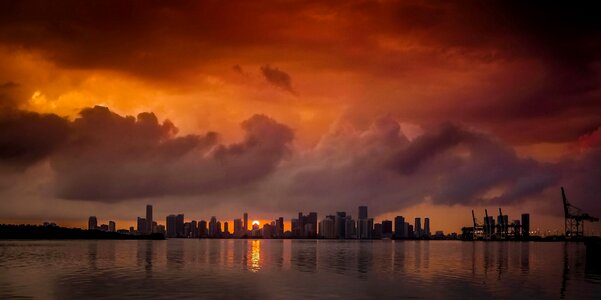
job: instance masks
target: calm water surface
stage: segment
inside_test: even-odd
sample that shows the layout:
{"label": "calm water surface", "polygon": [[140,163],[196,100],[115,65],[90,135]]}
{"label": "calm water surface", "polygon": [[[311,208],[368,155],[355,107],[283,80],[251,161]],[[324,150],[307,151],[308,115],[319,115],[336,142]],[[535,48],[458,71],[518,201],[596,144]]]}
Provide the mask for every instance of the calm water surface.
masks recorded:
{"label": "calm water surface", "polygon": [[181,240],[173,239],[165,241],[0,241],[0,299],[24,298],[57,299],[101,298],[143,298],[268,299],[333,298],[364,299],[415,298],[492,298],[601,299],[601,276],[598,270],[586,264],[586,250],[583,244],[498,242],[494,243],[447,241],[337,241],[289,240]]}

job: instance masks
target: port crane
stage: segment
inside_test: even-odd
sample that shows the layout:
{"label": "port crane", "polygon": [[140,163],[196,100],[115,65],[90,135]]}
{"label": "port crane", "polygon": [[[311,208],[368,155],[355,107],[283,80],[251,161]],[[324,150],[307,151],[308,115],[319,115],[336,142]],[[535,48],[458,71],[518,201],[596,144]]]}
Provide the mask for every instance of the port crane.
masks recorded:
{"label": "port crane", "polygon": [[579,238],[584,236],[584,222],[587,221],[594,222],[598,222],[599,218],[591,216],[580,209],[569,203],[566,196],[565,191],[563,187],[561,187],[563,201],[565,221],[565,234],[566,238]]}

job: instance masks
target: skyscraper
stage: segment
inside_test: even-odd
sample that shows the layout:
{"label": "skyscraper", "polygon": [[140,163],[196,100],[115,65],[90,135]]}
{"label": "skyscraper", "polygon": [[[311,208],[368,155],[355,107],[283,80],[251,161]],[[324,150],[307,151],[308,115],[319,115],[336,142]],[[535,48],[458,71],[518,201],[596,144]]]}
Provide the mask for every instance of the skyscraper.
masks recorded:
{"label": "skyscraper", "polygon": [[431,234],[430,229],[430,220],[429,218],[425,218],[424,221],[424,236],[426,237],[430,237]]}
{"label": "skyscraper", "polygon": [[358,211],[358,216],[359,220],[366,219],[368,218],[368,210],[367,206],[359,206]]}
{"label": "skyscraper", "polygon": [[88,226],[88,230],[96,230],[98,228],[97,223],[97,218],[95,216],[91,216],[89,217]]}
{"label": "skyscraper", "polygon": [[243,225],[244,235],[247,235],[248,233],[249,228],[248,225],[248,213],[245,212],[243,218],[244,221]]}
{"label": "skyscraper", "polygon": [[207,237],[208,233],[207,226],[207,222],[203,220],[201,220],[198,225],[199,229],[198,227],[199,233],[199,237]]}
{"label": "skyscraper", "polygon": [[148,234],[152,233],[153,214],[152,209],[152,205],[147,205],[146,208],[146,222],[147,224],[145,233]]}
{"label": "skyscraper", "polygon": [[335,223],[336,231],[336,238],[340,239],[345,238],[346,217],[346,212],[337,212],[336,215]]}
{"label": "skyscraper", "polygon": [[173,215],[168,215],[166,218],[166,224],[167,228],[166,229],[168,238],[173,238],[177,237],[177,230],[176,228],[177,218],[176,216],[172,214]]}
{"label": "skyscraper", "polygon": [[108,227],[108,231],[111,232],[115,232],[116,230],[116,223],[113,221],[109,221]]}
{"label": "skyscraper", "polygon": [[223,229],[224,235],[227,236],[229,232],[229,227],[228,229],[229,225],[227,221],[225,223],[224,221]]}
{"label": "skyscraper", "polygon": [[529,238],[530,228],[530,215],[527,213],[521,215],[521,216],[522,236],[525,238]]}
{"label": "skyscraper", "polygon": [[388,220],[384,220],[383,222],[382,220],[382,237],[388,237],[388,238],[392,237],[393,229],[393,225],[392,221]]}
{"label": "skyscraper", "polygon": [[396,216],[394,220],[394,224],[395,226],[394,231],[395,229],[394,236],[394,237],[399,239],[406,238],[407,238],[405,231],[405,218],[402,216]]}
{"label": "skyscraper", "polygon": [[136,229],[138,234],[146,234],[146,230],[147,226],[146,219],[144,218],[137,217],[137,229]]}
{"label": "skyscraper", "polygon": [[276,237],[281,238],[285,237],[284,236],[284,221],[283,217],[281,217],[276,220]]}
{"label": "skyscraper", "polygon": [[178,214],[176,217],[176,222],[175,226],[176,230],[176,236],[179,237],[183,237],[184,235],[184,214]]}
{"label": "skyscraper", "polygon": [[417,238],[421,238],[422,236],[421,220],[422,219],[418,217],[416,218],[415,219],[415,228],[414,226],[415,236]]}
{"label": "skyscraper", "polygon": [[241,237],[244,235],[243,232],[243,227],[242,220],[240,219],[234,219],[234,236],[237,237]]}

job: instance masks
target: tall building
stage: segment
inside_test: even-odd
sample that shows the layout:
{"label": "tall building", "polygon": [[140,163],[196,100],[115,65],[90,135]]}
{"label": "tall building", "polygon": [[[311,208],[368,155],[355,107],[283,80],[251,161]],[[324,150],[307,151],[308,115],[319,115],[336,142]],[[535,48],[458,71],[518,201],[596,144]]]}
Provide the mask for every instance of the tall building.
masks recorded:
{"label": "tall building", "polygon": [[375,224],[374,225],[374,229],[373,236],[374,238],[378,239],[382,237],[382,225],[381,223],[377,223]]}
{"label": "tall building", "polygon": [[337,212],[336,215],[335,223],[336,233],[336,238],[340,239],[345,238],[346,217],[346,212]]}
{"label": "tall building", "polygon": [[383,222],[382,220],[382,237],[388,237],[388,238],[392,237],[393,231],[393,225],[392,221],[388,220],[384,220]]}
{"label": "tall building", "polygon": [[113,221],[109,221],[108,227],[108,231],[111,232],[116,232],[116,223]]}
{"label": "tall building", "polygon": [[176,215],[175,215],[171,214],[173,215],[168,215],[166,218],[166,225],[167,237],[169,238],[173,238],[177,237],[177,231],[176,226],[177,228],[176,222],[177,224],[177,219]]}
{"label": "tall building", "polygon": [[145,234],[146,233],[148,234],[152,233],[153,214],[152,209],[152,205],[147,205],[146,208],[146,221],[147,225]]}
{"label": "tall building", "polygon": [[276,221],[275,228],[276,226],[275,233],[276,237],[279,238],[283,238],[284,236],[284,221],[283,217],[279,217]]}
{"label": "tall building", "polygon": [[425,218],[424,221],[424,236],[426,237],[430,237],[431,234],[430,229],[430,220],[429,218]]}
{"label": "tall building", "polygon": [[357,238],[362,239],[370,239],[372,234],[373,229],[374,228],[370,227],[373,223],[373,219],[361,219],[357,221]]}
{"label": "tall building", "polygon": [[198,225],[199,237],[207,237],[208,235],[207,222],[203,220],[201,220]]}
{"label": "tall building", "polygon": [[336,234],[334,224],[334,220],[331,218],[325,218],[320,222],[319,227],[319,236],[325,239],[332,239],[336,238]]}
{"label": "tall building", "polygon": [[311,212],[307,215],[303,215],[303,213],[299,212],[297,221],[298,223],[295,231],[294,232],[297,237],[310,238],[317,238],[317,213]]}
{"label": "tall building", "polygon": [[184,231],[184,214],[178,214],[176,217],[176,235],[177,237],[181,237],[185,236]]}
{"label": "tall building", "polygon": [[366,219],[368,218],[368,210],[367,206],[359,206],[358,209],[358,216],[359,220]]}
{"label": "tall building", "polygon": [[191,237],[193,238],[197,238],[198,236],[198,225],[196,220],[192,220],[194,221],[191,221]]}
{"label": "tall building", "polygon": [[292,236],[295,237],[299,237],[300,232],[299,225],[299,220],[297,219],[291,219],[291,226]]}
{"label": "tall building", "polygon": [[415,236],[417,238],[421,238],[422,236],[421,220],[422,219],[418,217],[416,218],[415,219],[415,228],[414,226]]}
{"label": "tall building", "polygon": [[248,225],[248,213],[245,212],[243,216],[244,223],[243,224],[244,235],[247,235],[248,233],[249,228]]}
{"label": "tall building", "polygon": [[408,237],[411,238],[416,238],[416,232],[414,230],[414,226],[409,224],[410,223],[406,223],[406,224],[408,228]]}
{"label": "tall building", "polygon": [[241,219],[234,219],[234,233],[233,233],[235,237],[241,237],[244,235],[243,232],[243,224]]}
{"label": "tall building", "polygon": [[356,232],[356,226],[355,222],[350,215],[345,217],[344,239],[353,239],[357,237]]}
{"label": "tall building", "polygon": [[227,221],[225,223],[224,221],[223,230],[224,234],[227,236],[229,232],[229,227],[228,229],[229,225]]}
{"label": "tall building", "polygon": [[137,217],[137,233],[140,234],[146,234],[147,230],[146,231],[147,226],[146,219],[144,218]]}
{"label": "tall building", "polygon": [[212,216],[208,225],[209,227],[209,237],[219,237],[221,232],[221,226],[220,222],[218,222],[215,216]]}
{"label": "tall building", "polygon": [[528,238],[530,233],[530,215],[527,213],[521,215],[522,237],[523,236],[524,238]]}
{"label": "tall building", "polygon": [[402,216],[396,216],[394,220],[394,227],[395,225],[394,232],[394,237],[400,239],[407,238],[405,228],[405,218]]}
{"label": "tall building", "polygon": [[88,222],[88,230],[94,230],[98,229],[97,220],[98,219],[94,216],[90,216]]}

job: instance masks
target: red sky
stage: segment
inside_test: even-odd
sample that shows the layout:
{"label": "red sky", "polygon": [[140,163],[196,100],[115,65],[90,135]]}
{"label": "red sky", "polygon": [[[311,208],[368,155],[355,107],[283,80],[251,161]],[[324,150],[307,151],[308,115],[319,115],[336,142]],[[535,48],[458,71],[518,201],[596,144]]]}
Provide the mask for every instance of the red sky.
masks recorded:
{"label": "red sky", "polygon": [[65,224],[84,224],[89,214],[127,224],[143,213],[145,203],[153,203],[158,217],[183,211],[188,219],[234,219],[246,211],[263,220],[284,216],[287,220],[299,211],[317,211],[321,217],[344,209],[355,216],[358,205],[367,204],[376,221],[397,215],[431,217],[433,229],[455,231],[470,223],[472,207],[482,216],[484,207],[496,213],[501,206],[513,218],[530,211],[535,226],[553,230],[562,228],[560,186],[565,186],[572,202],[591,214],[601,216],[601,84],[601,26],[596,9],[581,3],[566,5],[537,2],[519,3],[467,1],[261,1],[60,1],[2,1],[0,13],[0,222],[26,222],[49,219]]}

